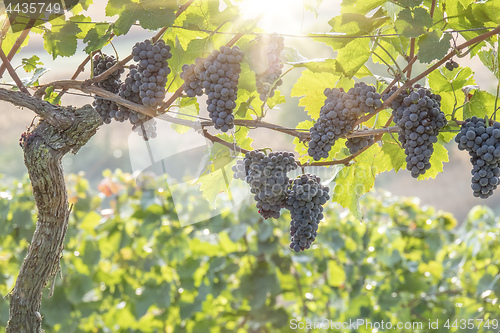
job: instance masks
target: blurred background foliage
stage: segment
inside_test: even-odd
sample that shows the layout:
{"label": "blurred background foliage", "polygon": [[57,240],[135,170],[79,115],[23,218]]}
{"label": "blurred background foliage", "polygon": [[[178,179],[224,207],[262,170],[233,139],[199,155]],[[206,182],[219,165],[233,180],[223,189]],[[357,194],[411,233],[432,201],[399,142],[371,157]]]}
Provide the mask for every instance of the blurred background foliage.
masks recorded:
{"label": "blurred background foliage", "polygon": [[[338,322],[360,319],[373,322],[423,322],[423,330],[410,329],[402,332],[428,332],[428,321],[439,320],[441,328],[435,332],[490,332],[500,315],[498,300],[500,293],[500,236],[499,221],[488,207],[475,207],[460,228],[452,215],[427,206],[420,206],[417,199],[395,197],[385,192],[373,191],[362,197],[361,206],[365,213],[363,224],[336,204],[327,204],[316,242],[310,250],[297,254],[289,249],[289,215],[286,211],[278,221],[263,220],[250,200],[235,209],[203,222],[181,227],[164,178],[150,175],[137,182],[130,174],[107,170],[96,192],[82,173],[67,175],[69,198],[73,205],[59,273],[53,286],[53,296],[48,298],[52,283],[44,291],[42,311],[44,329],[49,332],[291,332],[291,319],[303,322],[327,319]],[[3,297],[12,289],[35,228],[36,213],[28,177],[16,182],[0,177],[0,292]],[[489,319],[489,328],[460,329],[460,319]],[[4,327],[8,318],[8,298],[0,298],[0,327]],[[442,327],[448,318],[450,327],[456,319],[455,328]],[[364,326],[350,332],[371,332]],[[186,193],[186,205],[197,204],[189,201],[193,197]]]}

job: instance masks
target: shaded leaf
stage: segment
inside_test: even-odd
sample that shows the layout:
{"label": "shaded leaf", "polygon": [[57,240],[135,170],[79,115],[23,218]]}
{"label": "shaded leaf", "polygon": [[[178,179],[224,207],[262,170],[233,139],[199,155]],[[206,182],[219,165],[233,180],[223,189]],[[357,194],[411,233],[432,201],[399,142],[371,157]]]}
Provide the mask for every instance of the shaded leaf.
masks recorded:
{"label": "shaded leaf", "polygon": [[57,18],[52,21],[52,26],[51,30],[46,31],[43,37],[44,41],[44,47],[47,52],[52,55],[54,60],[57,56],[71,56],[76,53],[77,45],[77,36],[81,31],[81,30],[76,23],[68,21],[64,21],[64,18]]}
{"label": "shaded leaf", "polygon": [[418,40],[419,51],[418,54],[418,58],[421,62],[428,63],[432,62],[434,60],[443,58],[447,53],[450,48],[450,41],[452,38],[451,34],[446,34],[442,35],[440,40],[437,30],[434,30],[422,36]]}
{"label": "shaded leaf", "polygon": [[113,29],[116,35],[122,35],[127,33],[132,25],[138,20],[142,28],[151,30],[155,30],[163,27],[167,27],[172,25],[175,19],[175,12],[178,8],[176,0],[166,0],[159,2],[155,0],[147,0],[139,2],[134,2],[129,0],[125,1],[109,1],[106,7],[106,15],[110,16],[119,15],[119,17],[114,24]]}
{"label": "shaded leaf", "polygon": [[432,19],[430,15],[426,9],[420,7],[413,10],[413,11],[407,8],[398,13],[398,18],[396,21],[396,29],[405,37],[409,38],[414,37],[418,37],[426,32],[424,30],[432,25]]}

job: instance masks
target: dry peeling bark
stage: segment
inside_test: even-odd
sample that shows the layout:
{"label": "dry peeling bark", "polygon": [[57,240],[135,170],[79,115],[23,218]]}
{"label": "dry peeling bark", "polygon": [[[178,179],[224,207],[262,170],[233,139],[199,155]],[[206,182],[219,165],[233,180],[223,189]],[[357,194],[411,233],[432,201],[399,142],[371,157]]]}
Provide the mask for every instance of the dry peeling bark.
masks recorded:
{"label": "dry peeling bark", "polygon": [[40,311],[43,289],[47,284],[49,280],[57,271],[62,253],[64,239],[68,225],[69,209],[62,165],[62,157],[69,152],[75,153],[88,142],[102,123],[100,116],[89,104],[80,108],[60,107],[32,97],[20,92],[14,92],[0,88],[0,100],[7,101],[15,105],[30,108],[43,118],[40,122],[25,138],[23,145],[25,163],[32,185],[35,202],[38,209],[38,219],[35,232],[22,266],[14,288],[9,295],[10,299],[10,317],[6,333],[38,333],[43,332]]}

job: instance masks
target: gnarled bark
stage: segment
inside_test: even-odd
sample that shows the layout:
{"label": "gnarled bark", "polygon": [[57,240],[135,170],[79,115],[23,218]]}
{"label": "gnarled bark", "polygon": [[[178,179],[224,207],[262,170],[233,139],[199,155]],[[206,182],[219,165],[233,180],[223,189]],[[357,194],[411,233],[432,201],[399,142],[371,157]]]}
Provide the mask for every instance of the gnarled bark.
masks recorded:
{"label": "gnarled bark", "polygon": [[10,317],[7,328],[7,333],[38,333],[43,332],[40,311],[43,289],[51,277],[56,273],[62,253],[64,239],[68,224],[69,210],[61,158],[69,152],[75,153],[88,142],[102,123],[100,116],[90,105],[86,105],[79,109],[58,107],[49,105],[24,94],[0,89],[0,99],[7,100],[14,104],[31,108],[35,112],[46,115],[52,114],[54,117],[42,119],[35,129],[26,135],[22,143],[24,154],[25,162],[33,188],[33,194],[38,210],[38,219],[35,232],[22,266],[14,288],[10,294]]}

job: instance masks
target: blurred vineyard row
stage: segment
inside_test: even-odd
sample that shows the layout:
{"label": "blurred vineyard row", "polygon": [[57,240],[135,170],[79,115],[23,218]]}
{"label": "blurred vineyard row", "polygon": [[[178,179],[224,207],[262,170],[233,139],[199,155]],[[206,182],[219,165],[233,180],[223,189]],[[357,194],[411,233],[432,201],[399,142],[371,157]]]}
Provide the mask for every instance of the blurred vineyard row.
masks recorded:
{"label": "blurred vineyard row", "polygon": [[[291,332],[291,321],[320,321],[327,319],[338,322],[360,319],[373,322],[419,322],[473,319],[491,320],[500,318],[498,299],[500,295],[500,236],[499,221],[487,207],[475,207],[466,220],[458,229],[453,215],[427,207],[421,207],[416,199],[394,197],[385,192],[370,192],[360,200],[365,221],[360,223],[337,205],[330,203],[325,209],[325,220],[320,225],[316,242],[310,250],[297,254],[289,248],[288,211],[278,220],[263,220],[250,201],[238,210],[228,211],[207,221],[181,227],[172,199],[162,177],[145,177],[138,186],[130,174],[105,171],[99,189],[91,189],[83,174],[66,176],[72,210],[60,271],[53,287],[53,297],[48,297],[52,284],[45,289],[42,308],[44,329],[49,332]],[[13,182],[0,178],[0,292],[3,297],[11,291],[35,228],[36,212],[28,179]],[[8,297],[0,299],[0,331],[3,332],[8,318]],[[491,328],[451,329],[441,327],[435,332],[492,332]],[[195,196],[185,193],[185,204],[196,210]],[[422,331],[412,329],[406,332],[429,332],[425,324]],[[361,326],[356,332],[370,332]]]}

